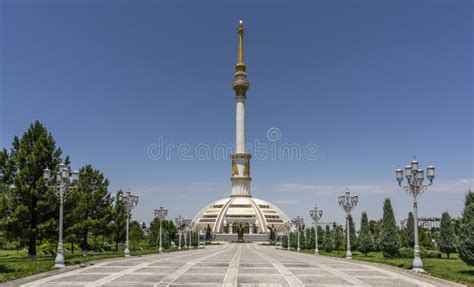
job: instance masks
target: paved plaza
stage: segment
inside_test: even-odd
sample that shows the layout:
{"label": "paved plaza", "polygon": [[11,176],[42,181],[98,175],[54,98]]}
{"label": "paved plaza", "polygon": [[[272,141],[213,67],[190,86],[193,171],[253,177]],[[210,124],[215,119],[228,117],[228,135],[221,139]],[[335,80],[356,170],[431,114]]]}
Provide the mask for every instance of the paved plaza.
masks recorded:
{"label": "paved plaza", "polygon": [[337,286],[346,285],[369,286],[447,286],[443,281],[439,281],[426,276],[418,276],[402,270],[377,265],[345,260],[279,250],[272,246],[267,246],[250,243],[232,244],[228,244],[207,246],[203,249],[120,259],[100,262],[91,266],[62,273],[27,283],[20,286],[176,286],[180,285],[197,286]]}

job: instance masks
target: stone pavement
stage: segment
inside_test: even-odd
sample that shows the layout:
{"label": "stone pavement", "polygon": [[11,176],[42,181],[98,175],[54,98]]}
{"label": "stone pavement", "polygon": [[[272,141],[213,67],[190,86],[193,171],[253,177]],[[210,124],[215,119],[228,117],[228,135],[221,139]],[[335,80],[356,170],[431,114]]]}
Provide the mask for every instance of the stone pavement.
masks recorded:
{"label": "stone pavement", "polygon": [[208,246],[204,249],[146,256],[126,258],[110,261],[104,261],[88,267],[62,273],[27,283],[20,286],[176,286],[180,285],[195,286],[337,286],[346,285],[369,286],[447,286],[448,282],[440,281],[427,276],[419,276],[402,270],[371,264],[286,251],[252,243],[230,244]]}

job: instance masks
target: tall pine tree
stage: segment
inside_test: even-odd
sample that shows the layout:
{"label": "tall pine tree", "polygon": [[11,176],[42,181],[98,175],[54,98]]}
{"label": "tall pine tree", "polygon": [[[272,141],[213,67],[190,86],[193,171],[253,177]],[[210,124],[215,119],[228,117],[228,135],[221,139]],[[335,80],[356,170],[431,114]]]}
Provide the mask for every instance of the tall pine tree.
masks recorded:
{"label": "tall pine tree", "polygon": [[382,228],[380,236],[380,242],[381,248],[383,252],[384,257],[393,258],[399,254],[400,242],[398,228],[397,229],[395,218],[390,199],[388,198],[384,201],[383,212]]}
{"label": "tall pine tree", "polygon": [[333,236],[334,232],[331,232],[329,225],[326,225],[326,226],[323,238],[323,250],[326,252],[330,252],[334,250],[335,246]]}
{"label": "tall pine tree", "polygon": [[[356,232],[355,225],[353,221],[352,215],[349,215],[349,232],[351,248],[353,250],[357,250],[358,246],[358,240]],[[347,237],[347,233],[345,237],[346,239]]]}
{"label": "tall pine tree", "polygon": [[410,248],[414,248],[415,241],[414,240],[414,217],[412,212],[409,212],[407,221],[406,232],[408,245]]}
{"label": "tall pine tree", "polygon": [[369,252],[374,250],[374,239],[369,227],[367,213],[364,211],[362,214],[361,221],[361,225],[360,232],[358,240],[358,250],[367,256]]}
{"label": "tall pine tree", "polygon": [[461,227],[461,231],[459,235],[458,246],[459,257],[468,265],[474,265],[474,194],[470,189],[466,195],[465,204],[462,216]]}
{"label": "tall pine tree", "polygon": [[448,258],[450,257],[450,253],[452,253],[456,251],[455,245],[456,239],[455,233],[454,231],[454,227],[451,221],[451,218],[448,212],[444,212],[442,215],[441,219],[440,230],[440,236],[438,240],[438,246],[440,251],[446,253]]}
{"label": "tall pine tree", "polygon": [[43,171],[46,167],[54,171],[60,162],[61,150],[56,147],[54,138],[39,121],[32,123],[21,138],[14,137],[10,152],[2,151],[3,162],[2,170],[7,170],[5,184],[10,187],[6,189],[9,205],[7,214],[2,221],[2,227],[9,238],[20,239],[20,243],[28,245],[28,253],[31,259],[36,258],[36,246],[39,238],[53,238],[56,234],[56,221],[59,202],[53,191],[44,184]]}
{"label": "tall pine tree", "polygon": [[100,171],[95,169],[91,165],[87,165],[80,169],[80,178],[77,184],[77,188],[72,192],[68,200],[76,203],[71,211],[71,215],[74,220],[74,224],[67,229],[81,239],[81,247],[87,254],[88,246],[88,238],[91,231],[96,235],[106,235],[108,225],[110,221],[109,207],[111,206],[112,200],[108,188],[109,182]]}

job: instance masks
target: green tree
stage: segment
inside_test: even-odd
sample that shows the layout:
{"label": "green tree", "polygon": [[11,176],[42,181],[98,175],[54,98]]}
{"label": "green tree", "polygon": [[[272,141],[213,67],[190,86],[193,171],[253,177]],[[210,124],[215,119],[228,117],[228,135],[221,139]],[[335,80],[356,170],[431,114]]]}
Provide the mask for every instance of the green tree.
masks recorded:
{"label": "green tree", "polygon": [[343,228],[335,223],[333,223],[333,228],[332,232],[335,234],[333,234],[334,246],[335,250],[345,250],[345,235]]}
{"label": "green tree", "polygon": [[403,247],[407,248],[409,247],[408,243],[408,239],[406,229],[404,228],[405,229],[400,229],[399,233],[400,239],[400,246]]}
{"label": "green tree", "polygon": [[[172,221],[163,220],[162,225],[163,230],[162,233],[162,247],[166,249],[171,246],[171,240],[177,237],[177,231],[175,226]],[[160,222],[158,218],[155,218],[150,224],[148,231],[149,232],[148,237],[148,245],[152,247],[159,247],[159,238]],[[187,234],[187,241],[189,241],[189,234]]]}
{"label": "green tree", "polygon": [[[355,226],[353,220],[352,215],[349,215],[349,232],[351,248],[353,250],[357,250],[358,248],[358,241],[357,234],[355,228]],[[347,237],[347,233],[345,237],[346,239]]]}
{"label": "green tree", "polygon": [[407,221],[406,230],[408,245],[410,248],[414,248],[415,241],[414,240],[414,217],[412,212],[409,212]]}
{"label": "green tree", "polygon": [[320,226],[316,227],[318,228],[318,245],[321,246],[322,246],[324,237],[324,231],[322,227]]}
{"label": "green tree", "polygon": [[72,218],[74,218],[74,224],[68,228],[69,231],[76,234],[78,238],[81,238],[81,247],[84,251],[88,251],[88,237],[91,231],[96,235],[107,235],[107,227],[110,221],[109,207],[111,206],[112,200],[108,188],[109,182],[100,171],[95,169],[90,164],[80,169],[80,177],[76,188],[71,194],[69,200],[76,203],[70,213]]}
{"label": "green tree", "polygon": [[364,211],[362,214],[361,221],[361,225],[360,232],[358,240],[358,250],[367,256],[369,252],[374,250],[374,239],[370,230],[369,224],[368,221],[367,213]]}
{"label": "green tree", "polygon": [[465,206],[462,214],[461,227],[461,231],[459,235],[458,246],[459,257],[468,265],[474,265],[474,194],[470,189],[466,195]]}
{"label": "green tree", "polygon": [[380,236],[380,241],[381,249],[383,252],[384,257],[392,258],[398,255],[399,251],[400,245],[399,233],[396,225],[395,218],[390,199],[386,198],[384,203],[383,212],[383,221],[382,228]]}
{"label": "green tree", "polygon": [[288,235],[283,235],[282,238],[282,248],[285,248],[285,250],[288,246]]}
{"label": "green tree", "polygon": [[374,238],[375,250],[376,251],[381,251],[380,236],[381,228],[382,224],[382,220],[381,219],[378,221],[374,220],[370,220],[369,223],[369,227],[372,234]]}
{"label": "green tree", "polygon": [[138,242],[144,239],[144,233],[139,222],[135,220],[131,222],[129,226],[129,239],[131,243],[131,250],[135,250],[136,244]]}
{"label": "green tree", "polygon": [[424,228],[420,226],[418,229],[419,231],[419,242],[420,246],[427,248],[430,248],[432,245],[432,243],[430,239],[429,232]]}
{"label": "green tree", "polygon": [[21,138],[14,137],[10,153],[3,149],[2,156],[2,170],[6,172],[7,197],[10,198],[7,214],[2,221],[2,227],[9,238],[20,238],[21,244],[26,243],[28,247],[28,253],[31,259],[36,259],[36,245],[38,240],[42,238],[52,238],[56,233],[56,222],[58,206],[58,200],[53,191],[46,187],[43,177],[43,170],[47,167],[53,171],[60,162],[61,150],[57,148],[53,137],[39,121],[32,123]]}
{"label": "green tree", "polygon": [[326,226],[323,238],[323,250],[326,252],[330,252],[334,250],[335,246],[333,236],[333,231],[332,233],[330,229],[328,224]]}
{"label": "green tree", "polygon": [[449,259],[451,253],[455,252],[456,250],[455,246],[456,238],[451,218],[448,212],[444,212],[442,215],[441,219],[440,230],[440,236],[438,240],[438,246],[440,251],[446,253],[446,254]]}

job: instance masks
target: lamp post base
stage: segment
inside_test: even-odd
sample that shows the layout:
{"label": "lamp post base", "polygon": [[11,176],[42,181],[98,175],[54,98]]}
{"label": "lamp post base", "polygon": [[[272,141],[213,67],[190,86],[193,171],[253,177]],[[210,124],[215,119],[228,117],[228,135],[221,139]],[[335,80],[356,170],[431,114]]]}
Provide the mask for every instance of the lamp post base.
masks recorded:
{"label": "lamp post base", "polygon": [[319,255],[319,250],[317,247],[315,250],[315,254],[314,252],[315,255]]}
{"label": "lamp post base", "polygon": [[62,253],[58,253],[55,259],[55,264],[53,268],[59,269],[64,268],[66,267],[64,263],[64,257]]}
{"label": "lamp post base", "polygon": [[352,255],[351,250],[347,250],[346,253],[346,259],[351,260],[352,259]]}
{"label": "lamp post base", "polygon": [[163,248],[160,246],[158,251],[160,254],[163,253]]}
{"label": "lamp post base", "polygon": [[128,247],[126,247],[124,251],[124,256],[126,257],[130,257],[130,252]]}
{"label": "lamp post base", "polygon": [[421,258],[422,257],[416,256],[413,261],[413,265],[412,269],[414,272],[421,273],[425,273],[424,269],[423,268],[423,264]]}

